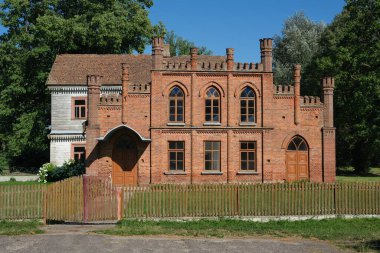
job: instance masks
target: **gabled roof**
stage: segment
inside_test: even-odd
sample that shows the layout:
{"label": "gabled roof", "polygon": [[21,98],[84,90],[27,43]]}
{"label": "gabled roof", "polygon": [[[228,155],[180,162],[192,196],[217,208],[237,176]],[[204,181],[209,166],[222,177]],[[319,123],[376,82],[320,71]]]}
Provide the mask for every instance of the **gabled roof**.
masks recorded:
{"label": "gabled roof", "polygon": [[[102,85],[121,85],[122,68],[120,64],[124,63],[128,64],[130,68],[130,80],[132,84],[146,84],[151,82],[152,55],[107,54],[63,54],[57,56],[48,77],[46,84],[50,86],[59,85],[87,85],[87,75],[99,75],[103,76]],[[224,62],[226,58],[223,56],[216,56],[198,55],[198,62]],[[162,61],[167,62],[190,62],[190,55],[185,55],[183,56],[167,57]]]}
{"label": "gabled roof", "polygon": [[102,55],[92,54],[64,54],[57,56],[51,70],[46,83],[48,85],[87,85],[87,75],[99,75],[103,76],[102,83],[104,85],[121,85],[121,81],[122,71],[121,64],[124,63],[128,64],[130,68],[130,79],[133,84],[145,84],[151,82],[151,76],[150,72],[152,64],[151,55],[138,55],[116,54],[106,54]]}

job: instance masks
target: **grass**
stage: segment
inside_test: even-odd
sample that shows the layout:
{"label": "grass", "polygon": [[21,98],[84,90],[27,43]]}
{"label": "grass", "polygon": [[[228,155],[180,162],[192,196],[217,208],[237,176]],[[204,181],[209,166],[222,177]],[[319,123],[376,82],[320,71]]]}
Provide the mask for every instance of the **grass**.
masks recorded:
{"label": "grass", "polygon": [[361,174],[356,174],[353,168],[339,168],[337,171],[336,181],[339,182],[380,182],[380,168],[371,168],[369,172],[367,174],[359,175]]}
{"label": "grass", "polygon": [[0,185],[27,185],[42,184],[36,181],[3,181],[5,182],[0,182]]}
{"label": "grass", "polygon": [[295,221],[272,221],[264,223],[248,221],[226,219],[214,220],[182,221],[149,221],[127,220],[121,221],[115,228],[96,232],[112,235],[120,235],[124,236],[139,235],[173,235],[184,236],[221,237],[234,237],[266,235],[277,237],[299,236],[305,238],[314,238],[332,241],[338,245],[350,247],[359,251],[376,250],[380,250],[380,223],[380,219],[373,218],[363,219],[339,219]]}
{"label": "grass", "polygon": [[44,232],[39,228],[41,224],[39,223],[41,222],[36,221],[32,220],[34,221],[0,221],[0,235],[15,235],[36,234],[40,234]]}

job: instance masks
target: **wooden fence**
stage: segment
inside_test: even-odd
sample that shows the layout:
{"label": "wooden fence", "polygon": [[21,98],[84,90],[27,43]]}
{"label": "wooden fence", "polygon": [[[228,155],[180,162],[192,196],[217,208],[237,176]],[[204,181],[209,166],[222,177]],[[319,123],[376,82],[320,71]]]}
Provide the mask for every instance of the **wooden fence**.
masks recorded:
{"label": "wooden fence", "polygon": [[40,219],[43,217],[43,213],[44,193],[47,185],[37,184],[39,185],[0,185],[0,220],[9,219]]}
{"label": "wooden fence", "polygon": [[153,217],[197,217],[246,216],[270,216],[352,214],[380,214],[380,183],[337,183],[333,184],[300,182],[302,183],[251,184],[230,185],[226,184],[202,185],[155,185],[148,187],[123,187],[123,195],[124,217],[128,218]]}
{"label": "wooden fence", "polygon": [[375,214],[380,215],[380,182],[366,183],[310,183],[306,182],[296,183],[256,184],[222,184],[200,185],[162,185],[119,187],[112,186],[109,179],[87,176],[78,176],[48,185],[37,184],[33,185],[0,185],[0,219],[38,219],[83,222],[107,220],[115,220],[119,218],[194,217],[252,216],[320,215],[349,214]]}

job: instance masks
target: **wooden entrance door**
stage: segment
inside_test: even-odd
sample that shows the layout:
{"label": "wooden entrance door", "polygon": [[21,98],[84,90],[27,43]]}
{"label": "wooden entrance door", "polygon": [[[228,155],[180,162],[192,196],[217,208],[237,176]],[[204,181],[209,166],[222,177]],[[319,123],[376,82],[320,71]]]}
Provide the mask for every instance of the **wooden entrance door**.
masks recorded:
{"label": "wooden entrance door", "polygon": [[115,143],[113,150],[113,166],[112,181],[114,185],[137,185],[137,151],[135,143],[129,140],[125,139],[120,139]]}
{"label": "wooden entrance door", "polygon": [[305,180],[309,180],[309,170],[308,166],[309,162],[308,155],[308,149],[307,145],[305,141],[302,137],[296,136],[291,141],[288,146],[286,153],[287,181]]}

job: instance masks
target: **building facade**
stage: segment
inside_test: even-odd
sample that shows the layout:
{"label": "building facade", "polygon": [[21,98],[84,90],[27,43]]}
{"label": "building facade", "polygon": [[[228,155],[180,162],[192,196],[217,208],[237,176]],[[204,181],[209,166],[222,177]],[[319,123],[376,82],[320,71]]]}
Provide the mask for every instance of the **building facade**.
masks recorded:
{"label": "building facade", "polygon": [[333,182],[335,178],[335,129],[333,125],[333,101],[334,79],[329,77],[322,79],[323,104],[318,97],[300,96],[301,66],[294,66],[294,84],[285,86],[274,85],[272,67],[272,39],[260,39],[261,63],[240,63],[234,61],[234,51],[231,47],[226,50],[226,56],[212,56],[198,55],[197,49],[193,48],[188,56],[170,56],[168,45],[164,44],[162,38],[153,38],[152,55],[57,55],[47,82],[52,98],[52,129],[49,136],[51,163],[60,164],[69,159],[86,159],[87,174],[111,177],[114,184],[121,185],[135,184],[192,183],[262,182],[308,180],[316,182]]}

